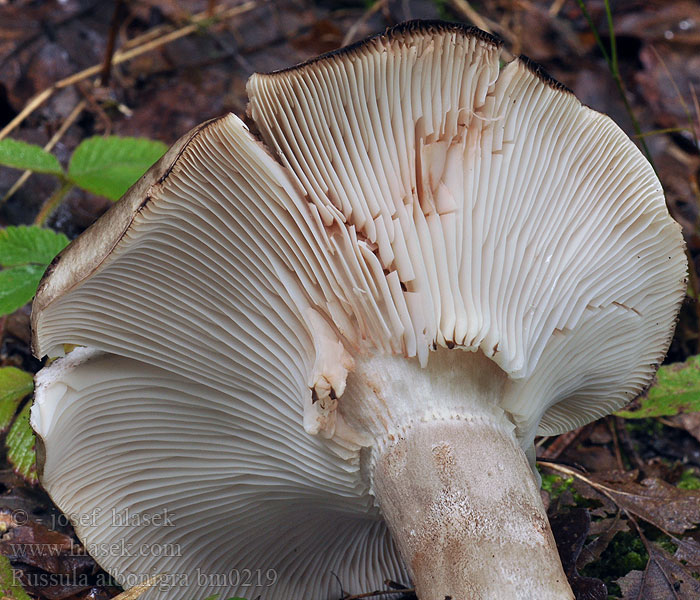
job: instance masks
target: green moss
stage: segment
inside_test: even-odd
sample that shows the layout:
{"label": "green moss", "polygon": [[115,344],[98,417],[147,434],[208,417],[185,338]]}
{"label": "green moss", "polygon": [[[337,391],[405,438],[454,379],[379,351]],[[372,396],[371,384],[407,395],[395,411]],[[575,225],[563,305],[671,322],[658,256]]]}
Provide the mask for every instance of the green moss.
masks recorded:
{"label": "green moss", "polygon": [[455,19],[449,9],[449,4],[450,4],[448,0],[435,0],[433,2],[437,9],[438,15],[440,19],[449,21]]}
{"label": "green moss", "polygon": [[697,476],[694,469],[691,468],[684,471],[680,479],[676,485],[681,489],[692,490],[696,490],[700,489],[700,477]]}
{"label": "green moss", "polygon": [[565,491],[569,491],[573,492],[574,477],[565,478],[559,475],[550,473],[544,473],[540,471],[542,479],[542,490],[546,491],[550,496],[551,500],[554,501]]}
{"label": "green moss", "polygon": [[653,540],[657,545],[661,547],[667,552],[672,555],[675,553],[678,547],[667,535],[662,534],[657,538]]}
{"label": "green moss", "polygon": [[626,531],[617,533],[601,556],[599,560],[586,566],[582,571],[582,575],[602,579],[608,586],[609,592],[614,595],[612,582],[633,570],[644,570],[648,560],[648,555],[643,543],[636,533]]}
{"label": "green moss", "polygon": [[654,418],[650,418],[646,419],[629,419],[625,421],[625,426],[629,433],[633,435],[641,436],[656,437],[663,433],[665,427],[661,422]]}

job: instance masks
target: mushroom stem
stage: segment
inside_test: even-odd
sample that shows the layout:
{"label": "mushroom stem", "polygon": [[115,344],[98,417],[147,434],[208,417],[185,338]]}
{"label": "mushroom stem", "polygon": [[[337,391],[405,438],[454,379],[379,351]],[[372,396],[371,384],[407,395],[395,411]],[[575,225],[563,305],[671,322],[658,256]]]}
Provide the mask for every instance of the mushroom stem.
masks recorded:
{"label": "mushroom stem", "polygon": [[404,436],[384,450],[377,458],[374,480],[375,495],[396,542],[410,569],[419,600],[461,600],[572,599],[573,595],[563,570],[536,483],[525,456],[511,433],[486,419],[450,420],[413,423]]}

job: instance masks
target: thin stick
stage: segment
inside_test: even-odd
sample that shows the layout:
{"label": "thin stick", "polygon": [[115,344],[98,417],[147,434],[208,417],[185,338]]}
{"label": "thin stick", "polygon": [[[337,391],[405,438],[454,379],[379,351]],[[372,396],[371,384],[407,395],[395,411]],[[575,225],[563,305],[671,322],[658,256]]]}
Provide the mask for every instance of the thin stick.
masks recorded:
{"label": "thin stick", "polygon": [[[44,147],[44,150],[51,151],[83,111],[87,103],[87,100],[81,100],[75,107],[59,128]],[[0,206],[6,202],[26,181],[33,172],[27,169],[22,175],[12,186],[6,194],[0,201]]]}
{"label": "thin stick", "polygon": [[555,0],[550,7],[548,11],[549,16],[553,18],[557,16],[565,4],[566,0]]}
{"label": "thin stick", "polygon": [[619,65],[615,32],[614,27],[612,12],[609,0],[605,0],[605,5],[609,36],[610,38],[611,62],[614,73],[619,73]]}
{"label": "thin stick", "polygon": [[63,181],[62,183],[43,205],[36,217],[33,224],[39,226],[44,226],[47,220],[62,201],[67,194],[74,186],[70,181]]}
{"label": "thin stick", "polygon": [[585,4],[584,0],[576,0],[593,34],[597,44],[607,63],[612,75],[620,96],[633,126],[635,132],[640,141],[644,154],[654,170],[654,172],[658,174],[653,158],[644,138],[641,126],[631,106],[627,97],[627,91],[619,71],[619,66],[617,52],[616,38],[614,33],[612,11],[610,5],[609,0],[605,0],[606,13],[609,30],[611,47],[609,54],[603,43],[596,26]]}
{"label": "thin stick", "polygon": [[[103,65],[93,65],[93,66],[61,80],[52,85],[33,97],[14,119],[9,122],[0,132],[0,140],[4,138],[31,114],[35,110],[43,104],[57,91],[89,78],[100,73]],[[193,17],[193,23],[164,35],[138,47],[125,51],[118,51],[114,53],[112,63],[114,65],[120,64],[188,35],[198,30],[203,22],[209,20],[204,12]],[[248,12],[258,5],[257,0],[250,0],[244,4],[221,11],[215,15],[213,19],[224,20]]]}
{"label": "thin stick", "polygon": [[555,460],[559,458],[567,449],[575,443],[586,433],[591,429],[590,424],[557,436],[553,441],[543,452],[540,458],[544,459]]}
{"label": "thin stick", "polygon": [[409,589],[391,590],[376,591],[365,593],[357,595],[349,596],[344,597],[343,600],[360,600],[366,598],[396,594],[401,594],[416,593],[414,588]]}
{"label": "thin stick", "polygon": [[488,33],[493,33],[486,22],[476,10],[471,5],[467,0],[450,0],[450,2],[454,7],[457,10],[463,14],[475,25],[479,28]]}
{"label": "thin stick", "polygon": [[647,131],[641,134],[636,134],[631,137],[639,138],[644,137],[648,137],[656,135],[660,135],[670,133],[680,133],[686,131],[692,133],[691,129],[687,127],[670,127],[668,128],[652,130]]}
{"label": "thin stick", "polygon": [[115,6],[110,26],[106,49],[100,77],[100,85],[106,87],[109,83],[116,38],[124,6],[124,0],[115,0]]}
{"label": "thin stick", "polygon": [[376,0],[348,30],[342,41],[341,46],[346,46],[353,40],[360,26],[364,24],[371,16],[383,8],[387,4],[388,0]]}
{"label": "thin stick", "polygon": [[615,417],[609,416],[606,420],[607,424],[613,440],[614,450],[616,460],[619,470],[624,470],[624,463],[620,446],[619,438],[618,437],[617,422],[614,421]]}
{"label": "thin stick", "polygon": [[[652,45],[650,47],[652,51],[661,65],[675,92],[688,121],[689,131],[697,148],[699,146],[698,139],[694,127],[692,114],[686,102],[677,85],[675,80],[663,58],[656,48]],[[696,97],[694,101],[698,101]]]}

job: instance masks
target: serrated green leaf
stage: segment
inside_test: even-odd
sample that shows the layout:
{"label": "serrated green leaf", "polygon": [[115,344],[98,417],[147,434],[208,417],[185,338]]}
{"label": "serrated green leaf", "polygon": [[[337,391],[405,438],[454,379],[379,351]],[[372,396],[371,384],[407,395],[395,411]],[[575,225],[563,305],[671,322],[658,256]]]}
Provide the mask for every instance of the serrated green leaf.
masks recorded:
{"label": "serrated green leaf", "polygon": [[33,391],[33,379],[31,374],[14,367],[4,367],[0,369],[0,432],[4,431],[10,426],[20,402]]}
{"label": "serrated green leaf", "polygon": [[6,556],[0,555],[0,594],[4,600],[32,600],[22,587],[19,579],[15,577],[15,573],[9,560]]}
{"label": "serrated green leaf", "polygon": [[36,471],[35,438],[29,422],[31,403],[27,403],[15,420],[6,437],[7,457],[17,473],[30,483],[36,483],[38,479]]}
{"label": "serrated green leaf", "polygon": [[53,231],[33,226],[29,227],[9,227],[0,231],[0,266],[7,267],[0,272],[0,315],[12,313],[29,301],[34,295],[43,274],[53,259],[68,243],[67,236]]}
{"label": "serrated green leaf", "polygon": [[676,363],[662,366],[657,373],[657,381],[649,390],[647,394],[638,400],[639,408],[619,411],[615,414],[623,418],[634,419],[676,415],[682,413],[700,411],[700,356],[693,356],[683,363]]}
{"label": "serrated green leaf", "polygon": [[39,283],[45,270],[46,266],[29,265],[24,266],[14,267],[0,271],[0,315],[10,314],[31,300],[35,294]]}
{"label": "serrated green leaf", "polygon": [[0,140],[0,165],[8,166],[13,168],[57,175],[62,175],[64,171],[55,156],[38,146],[21,141],[8,138]]}
{"label": "serrated green leaf", "polygon": [[53,259],[68,243],[68,239],[64,234],[35,226],[10,226],[0,231],[0,266],[6,267],[21,266],[31,264],[48,266]]}
{"label": "serrated green leaf", "polygon": [[71,158],[68,173],[71,180],[81,188],[117,201],[127,190],[134,183],[167,151],[166,145],[161,142],[140,138],[109,136],[111,137],[94,137],[86,139],[77,147]]}

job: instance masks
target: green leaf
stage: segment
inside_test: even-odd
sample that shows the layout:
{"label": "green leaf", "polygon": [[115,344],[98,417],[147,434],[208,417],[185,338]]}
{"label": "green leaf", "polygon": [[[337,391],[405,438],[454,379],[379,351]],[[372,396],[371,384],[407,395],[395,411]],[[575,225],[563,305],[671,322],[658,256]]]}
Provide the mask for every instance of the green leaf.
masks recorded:
{"label": "green leaf", "polygon": [[17,577],[15,577],[15,573],[9,560],[6,556],[0,555],[0,594],[4,600],[32,600],[22,587]]}
{"label": "green leaf", "polygon": [[16,472],[30,483],[36,483],[38,480],[36,469],[35,438],[29,422],[31,403],[27,403],[17,417],[6,437],[7,455],[8,460],[13,466]]}
{"label": "green leaf", "polygon": [[27,265],[26,266],[14,267],[0,271],[0,315],[10,314],[21,307],[32,299],[35,294],[46,267],[45,266]]}
{"label": "green leaf", "polygon": [[68,241],[66,236],[55,231],[34,226],[11,226],[0,231],[0,266],[7,267],[20,266],[31,264],[48,266],[55,256],[67,245]]}
{"label": "green leaf", "polygon": [[84,140],[76,149],[71,158],[68,173],[71,180],[80,187],[93,193],[105,196],[110,199],[117,200],[146,172],[148,168],[164,154],[167,148],[163,143],[146,139],[110,136],[111,137],[94,137]]}
{"label": "green leaf", "polygon": [[5,431],[10,425],[21,401],[33,391],[33,378],[30,374],[14,367],[4,367],[0,369],[0,432]]}
{"label": "green leaf", "polygon": [[9,227],[0,231],[0,266],[7,267],[0,272],[0,315],[12,313],[29,301],[34,295],[43,274],[52,260],[69,242],[66,236],[48,229],[22,226],[23,227]]}
{"label": "green leaf", "polygon": [[17,140],[6,138],[0,141],[0,165],[6,166],[19,169],[58,175],[63,175],[63,169],[55,156],[38,146]]}
{"label": "green leaf", "polygon": [[629,419],[636,419],[676,415],[682,413],[700,411],[700,356],[693,356],[683,363],[676,363],[662,366],[658,371],[656,383],[651,387],[646,395],[639,399],[638,406],[631,410],[619,410],[616,415]]}

